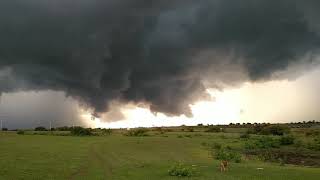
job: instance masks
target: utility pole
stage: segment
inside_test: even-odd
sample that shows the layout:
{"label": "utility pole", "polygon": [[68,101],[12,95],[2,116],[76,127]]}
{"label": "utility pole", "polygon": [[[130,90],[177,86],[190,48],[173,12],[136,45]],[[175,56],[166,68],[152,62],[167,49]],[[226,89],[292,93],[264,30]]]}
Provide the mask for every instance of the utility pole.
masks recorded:
{"label": "utility pole", "polygon": [[4,130],[3,129],[3,120],[1,118],[0,125],[0,129],[1,127],[0,131]]}
{"label": "utility pole", "polygon": [[50,132],[52,128],[52,121],[50,119],[50,130],[49,128]]}

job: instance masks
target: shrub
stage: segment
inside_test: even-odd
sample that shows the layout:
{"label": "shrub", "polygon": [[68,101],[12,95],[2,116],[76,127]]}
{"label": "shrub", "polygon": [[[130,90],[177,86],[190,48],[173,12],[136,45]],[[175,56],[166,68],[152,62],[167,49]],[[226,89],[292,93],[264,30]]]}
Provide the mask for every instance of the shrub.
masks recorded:
{"label": "shrub", "polygon": [[218,160],[224,160],[233,161],[237,163],[240,163],[242,159],[242,158],[241,154],[233,151],[228,150],[224,148],[222,148],[216,153],[215,154],[215,158]]}
{"label": "shrub", "polygon": [[249,128],[247,132],[249,134],[259,134],[262,130],[264,126],[262,125],[257,125],[252,128]]}
{"label": "shrub", "polygon": [[59,131],[70,131],[74,128],[72,127],[62,126],[64,127],[57,127],[56,130]]}
{"label": "shrub", "polygon": [[185,131],[186,126],[184,125],[181,126],[181,131]]}
{"label": "shrub", "polygon": [[271,137],[264,136],[259,138],[254,140],[255,141],[250,141],[245,143],[245,148],[246,150],[257,149],[264,149],[275,148],[279,148],[280,146],[280,142],[278,140]]}
{"label": "shrub", "polygon": [[160,127],[157,127],[153,130],[159,132],[160,134],[164,134],[165,132],[165,130]]}
{"label": "shrub", "polygon": [[294,136],[288,135],[286,136],[282,136],[280,139],[280,144],[283,145],[290,145],[294,144],[295,139]]}
{"label": "shrub", "polygon": [[81,127],[75,127],[71,129],[71,135],[78,136],[88,136],[92,135],[92,133],[90,129],[88,129]]}
{"label": "shrub", "polygon": [[220,138],[224,139],[228,139],[229,138],[225,135],[223,134],[219,136],[221,137]]}
{"label": "shrub", "polygon": [[183,136],[181,135],[177,135],[177,138],[183,138]]}
{"label": "shrub", "polygon": [[289,127],[282,125],[271,125],[264,124],[260,125],[257,125],[252,128],[248,129],[248,134],[255,134],[272,135],[278,135],[280,136],[289,133],[290,131]]}
{"label": "shrub", "polygon": [[190,135],[183,135],[188,138],[192,138],[192,136]]}
{"label": "shrub", "polygon": [[110,129],[102,129],[101,131],[102,135],[111,135],[112,134],[112,130]]}
{"label": "shrub", "polygon": [[205,131],[208,132],[221,132],[221,129],[219,127],[215,126],[211,126]]}
{"label": "shrub", "polygon": [[263,127],[261,131],[261,134],[266,135],[276,135],[281,136],[290,132],[288,131],[290,130],[289,128],[285,126],[275,125],[271,125],[269,126]]}
{"label": "shrub", "polygon": [[218,143],[214,143],[212,147],[214,148],[212,149],[215,149],[220,150],[222,147],[222,145]]}
{"label": "shrub", "polygon": [[307,145],[308,149],[319,151],[320,151],[320,138],[315,138],[313,142],[312,142]]}
{"label": "shrub", "polygon": [[243,133],[245,134],[241,134],[240,137],[242,139],[249,139],[250,138],[250,134],[248,133]]}
{"label": "shrub", "polygon": [[33,130],[38,131],[44,131],[48,130],[44,127],[40,126],[38,127],[37,127]]}
{"label": "shrub", "polygon": [[181,163],[177,163],[174,165],[168,170],[168,174],[171,176],[186,177],[190,177],[194,174],[193,169],[188,167],[185,165]]}
{"label": "shrub", "polygon": [[229,154],[225,149],[221,149],[216,153],[215,154],[215,158],[219,160],[230,160]]}
{"label": "shrub", "polygon": [[139,128],[137,129],[132,129],[128,131],[125,135],[128,136],[148,136],[147,134],[148,130],[145,128]]}
{"label": "shrub", "polygon": [[26,134],[25,133],[25,131],[21,130],[19,130],[18,129],[17,134],[22,135]]}
{"label": "shrub", "polygon": [[270,161],[275,162],[279,160],[279,159],[276,154],[272,151],[268,150],[261,150],[263,151],[259,151],[257,152],[259,160],[266,161]]}
{"label": "shrub", "polygon": [[208,147],[208,143],[206,142],[202,142],[201,145],[206,147],[207,145]]}
{"label": "shrub", "polygon": [[187,127],[187,130],[190,132],[194,132],[194,128],[192,127]]}
{"label": "shrub", "polygon": [[320,131],[314,130],[309,131],[305,132],[306,137],[307,136],[311,136],[315,137],[320,135]]}
{"label": "shrub", "polygon": [[241,163],[242,159],[242,157],[240,153],[232,152],[230,152],[229,157],[230,155],[230,159],[234,161],[236,163]]}

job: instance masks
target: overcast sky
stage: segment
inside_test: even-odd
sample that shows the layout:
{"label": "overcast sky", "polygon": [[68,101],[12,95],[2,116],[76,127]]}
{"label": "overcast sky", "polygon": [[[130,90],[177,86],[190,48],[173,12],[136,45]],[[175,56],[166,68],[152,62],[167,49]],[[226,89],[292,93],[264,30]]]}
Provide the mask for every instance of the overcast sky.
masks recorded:
{"label": "overcast sky", "polygon": [[[0,117],[9,128],[32,127],[40,125],[48,126],[50,122],[59,125],[110,126],[115,127],[214,123],[245,122],[249,121],[286,122],[318,119],[320,115],[316,108],[319,98],[319,77],[320,15],[318,11],[320,4],[318,0],[280,0],[276,1],[264,0],[204,0],[200,1],[186,0],[61,0],[1,0],[0,5],[0,104]],[[96,117],[93,122],[91,115]]]}

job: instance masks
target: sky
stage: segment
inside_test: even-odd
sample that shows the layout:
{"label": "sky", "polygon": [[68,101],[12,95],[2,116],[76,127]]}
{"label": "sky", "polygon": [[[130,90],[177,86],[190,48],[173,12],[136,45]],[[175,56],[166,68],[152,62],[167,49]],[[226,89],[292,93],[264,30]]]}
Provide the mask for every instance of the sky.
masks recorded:
{"label": "sky", "polygon": [[276,1],[264,0],[204,0],[200,1],[186,0],[147,0],[55,0],[2,0],[0,5],[0,119],[8,128],[32,128],[36,126],[47,126],[79,125],[89,127],[119,127],[162,126],[205,124],[221,124],[243,122],[289,122],[318,120],[320,115],[317,110],[320,70],[319,62],[320,30],[319,0],[280,0]]}

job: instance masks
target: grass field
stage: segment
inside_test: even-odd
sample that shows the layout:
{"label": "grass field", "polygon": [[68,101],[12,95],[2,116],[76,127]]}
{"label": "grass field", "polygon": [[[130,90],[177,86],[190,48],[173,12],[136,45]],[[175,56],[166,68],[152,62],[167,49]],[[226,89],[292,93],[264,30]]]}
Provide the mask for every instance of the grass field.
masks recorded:
{"label": "grass field", "polygon": [[[308,180],[319,179],[320,175],[320,168],[310,167],[300,167],[292,165],[281,165],[278,163],[267,163],[253,159],[249,160],[244,160],[240,163],[231,163],[229,171],[222,173],[219,170],[219,161],[212,158],[208,150],[202,144],[215,142],[230,146],[235,149],[241,148],[243,144],[236,133],[206,133],[172,132],[143,137],[132,137],[124,136],[119,133],[114,133],[109,136],[94,136],[84,137],[62,136],[36,135],[18,135],[13,132],[0,132],[0,180],[29,179],[97,179],[134,180],[181,179],[236,180],[240,179],[263,180],[276,180],[280,179],[287,180],[298,180],[303,179]],[[168,171],[172,165],[177,162],[182,162],[187,166],[194,169],[194,176],[187,178],[169,176]]]}

